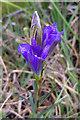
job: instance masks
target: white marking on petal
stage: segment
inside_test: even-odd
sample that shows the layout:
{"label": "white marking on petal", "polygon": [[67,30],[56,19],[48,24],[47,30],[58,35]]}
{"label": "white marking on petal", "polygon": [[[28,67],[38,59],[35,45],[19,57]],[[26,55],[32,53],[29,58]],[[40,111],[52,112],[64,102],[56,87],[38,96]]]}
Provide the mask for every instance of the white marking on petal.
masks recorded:
{"label": "white marking on petal", "polygon": [[25,47],[20,46],[22,54],[23,53],[26,51]]}

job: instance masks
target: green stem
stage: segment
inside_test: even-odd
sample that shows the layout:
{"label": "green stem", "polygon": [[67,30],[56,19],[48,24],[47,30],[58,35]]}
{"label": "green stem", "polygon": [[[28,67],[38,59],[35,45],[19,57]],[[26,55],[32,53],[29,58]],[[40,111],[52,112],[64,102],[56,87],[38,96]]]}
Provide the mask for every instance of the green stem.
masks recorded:
{"label": "green stem", "polygon": [[36,94],[36,112],[37,114],[39,103],[39,98],[41,91],[41,75],[37,76],[39,75],[35,75],[35,80],[36,78],[35,83],[35,87],[37,88],[35,88],[37,96]]}

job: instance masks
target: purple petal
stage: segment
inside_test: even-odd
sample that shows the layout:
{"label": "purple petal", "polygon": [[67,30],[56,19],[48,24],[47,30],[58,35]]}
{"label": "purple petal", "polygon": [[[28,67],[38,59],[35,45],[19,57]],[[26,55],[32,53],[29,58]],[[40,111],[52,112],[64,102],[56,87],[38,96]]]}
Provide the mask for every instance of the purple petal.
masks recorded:
{"label": "purple petal", "polygon": [[[34,73],[38,75],[41,73],[43,65],[44,60],[40,57],[39,57],[36,55],[32,53],[32,46],[26,43],[27,44],[20,44],[18,47],[18,52],[23,55],[27,62],[29,66]],[[38,53],[36,54],[42,54],[40,52],[40,48],[42,50],[40,46],[37,46],[36,52]],[[34,47],[34,46],[33,45],[33,47]],[[39,50],[39,51],[38,52],[38,50]]]}
{"label": "purple petal", "polygon": [[35,74],[39,75],[41,73],[43,65],[43,61],[44,62],[42,58],[38,57],[35,55],[34,54],[32,55],[29,54],[28,59],[28,64],[31,69]]}
{"label": "purple petal", "polygon": [[58,34],[60,37],[64,32],[65,31],[62,31],[59,33]]}
{"label": "purple petal", "polygon": [[49,52],[50,45],[46,45],[48,46],[45,46],[44,51],[43,49],[42,56],[40,56],[44,59],[46,59],[48,55],[48,50]]}
{"label": "purple petal", "polygon": [[[50,45],[49,52],[48,50],[48,55],[50,55],[58,43],[61,42],[61,37],[60,36],[65,32],[63,31],[61,32],[56,34],[52,33],[48,35],[48,39],[44,40],[46,41],[45,46]],[[55,27],[57,24],[54,24]],[[46,56],[46,55],[45,54],[45,56]]]}
{"label": "purple petal", "polygon": [[51,26],[47,26],[42,29],[42,30],[44,33],[48,33],[49,34],[53,31]]}
{"label": "purple petal", "polygon": [[43,59],[39,59],[37,66],[37,73],[38,75],[41,74],[42,69],[44,60]]}
{"label": "purple petal", "polygon": [[43,50],[40,46],[40,45],[36,46],[32,46],[33,54],[38,56],[39,58],[41,55]]}
{"label": "purple petal", "polygon": [[57,31],[57,23],[55,23],[52,25],[53,33],[55,34],[59,33]]}
{"label": "purple petal", "polygon": [[19,44],[18,48],[18,52],[23,55],[26,60],[28,61],[27,54],[28,53],[32,54],[31,50],[31,46],[30,45],[26,43],[27,44]]}
{"label": "purple petal", "polygon": [[21,54],[24,54],[26,52],[24,51],[29,51],[30,49],[30,45],[26,43],[24,44],[19,44],[18,48],[18,52]]}
{"label": "purple petal", "polygon": [[47,39],[48,39],[49,33],[50,35],[53,31],[51,26],[45,26],[47,27],[43,28],[42,32],[43,30],[43,32],[42,45],[42,47],[44,47]]}
{"label": "purple petal", "polygon": [[46,45],[51,45],[56,38],[56,35],[55,34],[50,34],[48,37],[47,41],[46,39]]}
{"label": "purple petal", "polygon": [[32,38],[31,41],[31,45],[36,47],[37,45],[35,38]]}
{"label": "purple petal", "polygon": [[[50,37],[54,40],[53,41],[53,43],[51,39],[51,42],[52,43],[48,52],[49,56],[55,48],[58,43],[61,42],[61,38],[60,35],[61,35],[65,32],[63,31],[59,33],[54,37],[54,35]],[[53,37],[54,38],[52,38],[52,37]],[[49,42],[50,42],[50,41],[49,40]]]}
{"label": "purple petal", "polygon": [[58,43],[61,41],[61,37],[58,37],[59,40],[52,41],[54,42],[52,43],[48,52],[48,55],[50,55],[53,51]]}
{"label": "purple petal", "polygon": [[31,41],[31,45],[33,53],[34,54],[38,56],[39,58],[41,55],[43,50],[40,46],[39,44],[38,47],[35,39],[36,38],[32,38]]}

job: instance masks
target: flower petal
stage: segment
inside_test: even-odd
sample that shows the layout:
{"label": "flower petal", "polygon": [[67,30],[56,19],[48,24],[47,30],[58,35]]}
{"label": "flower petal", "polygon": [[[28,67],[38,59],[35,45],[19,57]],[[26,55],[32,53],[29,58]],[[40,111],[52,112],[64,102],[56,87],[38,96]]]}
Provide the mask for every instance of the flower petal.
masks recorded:
{"label": "flower petal", "polygon": [[48,46],[45,46],[44,51],[43,49],[42,56],[41,57],[45,60],[47,58],[49,49],[50,47],[50,45],[46,45]]}
{"label": "flower petal", "polygon": [[24,44],[20,44],[18,47],[18,52],[23,55],[27,62],[29,66],[34,73],[38,75],[40,74],[42,69],[44,60],[40,57],[38,56],[41,56],[43,50],[40,46],[39,44],[38,47],[34,38],[31,40],[31,44],[33,45],[26,44],[28,43]]}
{"label": "flower petal", "polygon": [[55,34],[51,34],[47,37],[49,38],[46,40],[46,45],[51,45],[54,41],[56,39],[56,35]]}
{"label": "flower petal", "polygon": [[34,54],[38,56],[39,58],[41,55],[43,50],[40,46],[39,44],[38,47],[35,39],[36,38],[32,38],[31,41],[31,45],[33,53]]}
{"label": "flower petal", "polygon": [[24,44],[19,44],[18,48],[18,52],[21,54],[22,54],[26,51],[30,50],[30,45],[26,43]]}
{"label": "flower petal", "polygon": [[53,31],[51,26],[47,26],[42,29],[42,30],[44,33],[48,33],[49,34]]}
{"label": "flower petal", "polygon": [[45,27],[44,27],[42,31],[43,31],[43,35],[42,42],[42,47],[44,47],[48,38],[49,34],[51,34],[53,31],[51,26],[47,26]]}
{"label": "flower petal", "polygon": [[28,53],[32,54],[31,47],[30,45],[26,43],[27,44],[19,44],[18,48],[18,52],[23,55],[26,60],[28,61],[27,54]]}
{"label": "flower petal", "polygon": [[32,46],[33,54],[39,56],[37,57],[41,57],[42,52],[43,50],[40,46],[40,45],[36,46]]}
{"label": "flower petal", "polygon": [[60,37],[64,32],[64,30],[59,33],[58,34]]}
{"label": "flower petal", "polygon": [[57,31],[57,23],[55,23],[52,25],[53,33],[55,34],[59,33]]}
{"label": "flower petal", "polygon": [[61,37],[58,37],[59,40],[54,40],[49,49],[48,54],[49,55],[52,53],[56,46],[61,40]]}
{"label": "flower petal", "polygon": [[37,45],[35,38],[32,38],[31,41],[31,45],[36,47]]}
{"label": "flower petal", "polygon": [[31,69],[35,74],[39,75],[41,73],[43,65],[43,61],[44,62],[42,58],[38,57],[35,55],[34,54],[32,55],[29,54],[28,57],[28,64]]}

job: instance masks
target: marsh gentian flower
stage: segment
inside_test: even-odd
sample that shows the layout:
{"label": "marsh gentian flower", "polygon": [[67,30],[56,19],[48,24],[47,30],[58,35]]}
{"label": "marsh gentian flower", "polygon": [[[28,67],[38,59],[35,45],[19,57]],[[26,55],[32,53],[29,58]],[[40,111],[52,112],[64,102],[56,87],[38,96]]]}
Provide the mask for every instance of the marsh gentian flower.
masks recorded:
{"label": "marsh gentian flower", "polygon": [[[29,66],[34,73],[38,75],[41,74],[42,68],[43,67],[43,63],[45,60],[52,52],[56,46],[61,40],[61,36],[63,33],[63,31],[59,33],[58,34],[57,28],[57,24],[55,23],[51,26],[47,26],[44,28],[42,30],[43,34],[42,39],[41,41],[40,34],[38,34],[37,35],[37,32],[38,30],[38,33],[39,33],[39,27],[38,25],[41,23],[36,24],[38,23],[34,21],[36,20],[33,20],[35,24],[32,25],[32,32],[34,32],[33,29],[34,29],[36,33],[35,35],[33,33],[32,36],[31,41],[31,45],[27,43],[23,44],[20,44],[18,47],[18,52],[23,55]],[[36,30],[33,25],[34,25],[38,28]],[[34,17],[36,13],[34,14],[33,14],[33,18],[36,18]],[[40,38],[39,40],[38,42],[38,38]],[[36,34],[37,36],[36,38]]]}

